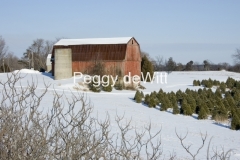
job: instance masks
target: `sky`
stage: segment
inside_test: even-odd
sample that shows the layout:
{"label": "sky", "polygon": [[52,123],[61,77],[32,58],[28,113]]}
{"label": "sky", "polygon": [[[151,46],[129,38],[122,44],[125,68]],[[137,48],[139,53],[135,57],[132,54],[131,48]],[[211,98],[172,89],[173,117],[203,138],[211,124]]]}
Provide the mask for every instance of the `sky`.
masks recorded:
{"label": "sky", "polygon": [[120,37],[128,37],[133,36],[139,43],[142,51],[147,52],[153,59],[157,56],[161,56],[165,59],[172,57],[176,62],[180,62],[184,64],[191,60],[200,63],[207,59],[214,63],[227,62],[233,64],[232,54],[236,53],[236,49],[240,47],[240,0],[234,0],[160,0],[156,1],[150,0],[117,0],[113,1],[107,0],[81,0],[72,0],[68,1],[64,0],[43,0],[39,1],[35,0],[28,1],[10,0],[2,0],[0,7],[0,34],[5,40],[9,50],[20,58],[27,48],[32,44],[33,40],[40,38],[47,40],[56,40],[56,38],[97,38]]}

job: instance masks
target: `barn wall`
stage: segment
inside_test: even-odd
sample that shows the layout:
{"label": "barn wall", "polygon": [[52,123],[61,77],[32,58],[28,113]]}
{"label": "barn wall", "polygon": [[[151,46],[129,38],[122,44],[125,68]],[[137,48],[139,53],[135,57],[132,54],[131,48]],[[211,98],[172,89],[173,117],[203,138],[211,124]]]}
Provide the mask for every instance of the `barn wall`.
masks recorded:
{"label": "barn wall", "polygon": [[138,43],[137,43],[135,39],[132,38],[128,43],[127,46],[126,52],[126,56],[125,60],[130,61],[141,61],[140,51],[140,47]]}
{"label": "barn wall", "polygon": [[128,73],[131,72],[131,76],[132,76],[136,75],[141,76],[141,62],[137,61],[126,61],[125,64],[125,75],[126,75],[130,74]]}
{"label": "barn wall", "polygon": [[[125,68],[124,70],[125,65],[124,61],[103,61],[103,62],[105,66],[106,75],[107,74],[116,76],[115,75],[121,76],[120,75],[120,74],[124,74],[125,72]],[[75,72],[82,72],[84,74],[90,74],[92,66],[93,66],[93,61],[75,61],[73,62],[72,63],[72,70],[73,74]]]}
{"label": "barn wall", "polygon": [[140,77],[141,73],[141,62],[140,47],[136,40],[133,38],[128,42],[126,52],[125,71],[125,76],[127,73],[128,75],[130,71],[131,73],[132,77],[134,75],[139,75]]}

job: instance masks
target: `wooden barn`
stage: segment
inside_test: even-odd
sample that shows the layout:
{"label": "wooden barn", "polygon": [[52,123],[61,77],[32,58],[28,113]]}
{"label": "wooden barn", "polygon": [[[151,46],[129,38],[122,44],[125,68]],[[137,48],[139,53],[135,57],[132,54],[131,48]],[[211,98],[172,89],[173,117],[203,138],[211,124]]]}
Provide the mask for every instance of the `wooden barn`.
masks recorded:
{"label": "wooden barn", "polygon": [[120,38],[103,38],[81,39],[62,39],[57,42],[53,47],[51,60],[52,62],[52,74],[56,79],[60,79],[69,78],[73,76],[74,72],[81,72],[84,74],[89,74],[92,66],[95,61],[101,61],[104,65],[105,72],[110,75],[116,75],[121,76],[128,75],[130,71],[132,75],[141,75],[141,61],[140,48],[139,44],[134,37],[122,37]]}

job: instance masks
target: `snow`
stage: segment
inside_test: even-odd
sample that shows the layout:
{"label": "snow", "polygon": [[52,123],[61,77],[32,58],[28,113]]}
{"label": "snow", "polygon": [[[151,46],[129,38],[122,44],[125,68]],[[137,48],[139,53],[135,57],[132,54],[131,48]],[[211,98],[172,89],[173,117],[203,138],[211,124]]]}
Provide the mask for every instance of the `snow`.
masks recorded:
{"label": "snow", "polygon": [[[124,115],[124,120],[132,120],[132,126],[140,129],[151,122],[153,131],[154,132],[162,128],[161,135],[163,154],[166,157],[174,151],[177,155],[178,158],[184,159],[191,158],[182,147],[175,133],[175,128],[180,135],[183,135],[188,132],[188,136],[184,143],[185,144],[192,144],[191,151],[195,153],[198,148],[201,144],[201,134],[207,134],[207,142],[197,157],[197,159],[206,159],[206,153],[208,141],[213,137],[211,147],[218,148],[220,151],[224,146],[224,150],[235,149],[232,153],[232,159],[240,158],[240,131],[236,131],[228,129],[228,124],[219,124],[212,120],[197,120],[195,115],[191,116],[173,115],[170,110],[163,112],[158,109],[150,108],[143,104],[134,103],[133,99],[135,92],[127,90],[119,91],[114,89],[111,93],[106,92],[94,93],[90,91],[84,90],[84,84],[82,83],[82,79],[78,79],[76,84],[73,83],[73,78],[61,80],[54,80],[50,74],[42,73],[35,71],[23,69],[19,71],[21,75],[25,75],[24,79],[21,82],[22,86],[27,86],[28,82],[33,81],[38,84],[38,89],[40,93],[44,88],[44,82],[47,84],[52,84],[49,88],[46,96],[41,104],[44,109],[51,104],[53,97],[53,89],[59,93],[63,92],[70,97],[72,93],[84,93],[94,106],[94,110],[93,115],[104,119],[107,113],[110,115],[111,125],[112,132],[116,132],[117,125],[115,121],[115,115]],[[194,90],[201,88],[202,87],[196,87],[192,85],[193,80],[201,80],[210,78],[214,80],[225,81],[229,76],[240,81],[240,74],[226,71],[203,71],[201,72],[173,72],[167,75],[167,84],[156,83],[156,77],[154,83],[141,83],[146,89],[142,91],[146,94],[155,91],[159,91],[160,88],[167,92],[176,91],[180,89],[184,91],[188,88]],[[0,76],[1,81],[6,81],[7,77],[7,73],[2,73]],[[76,86],[80,88],[76,90]],[[15,74],[18,71],[14,71]],[[20,83],[18,84],[20,88]]]}
{"label": "snow", "polygon": [[12,73],[21,73],[34,74],[39,74],[40,72],[35,70],[27,69],[23,69],[19,70],[12,71],[14,72]]}
{"label": "snow", "polygon": [[132,37],[119,37],[117,38],[96,38],[80,39],[62,39],[58,41],[58,42],[54,44],[55,46],[62,45],[66,46],[69,45],[79,45],[96,44],[127,44]]}

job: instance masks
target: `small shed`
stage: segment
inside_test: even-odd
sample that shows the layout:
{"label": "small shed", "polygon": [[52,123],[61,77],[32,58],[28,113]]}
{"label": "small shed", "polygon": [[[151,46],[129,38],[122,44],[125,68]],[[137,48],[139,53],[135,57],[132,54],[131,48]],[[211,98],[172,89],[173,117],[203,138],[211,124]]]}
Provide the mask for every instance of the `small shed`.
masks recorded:
{"label": "small shed", "polygon": [[56,79],[60,79],[69,78],[73,76],[74,72],[81,72],[84,74],[88,74],[92,64],[94,60],[101,60],[104,64],[107,74],[112,75],[118,75],[118,76],[128,75],[131,71],[131,76],[136,75],[141,75],[141,63],[140,46],[134,37],[121,37],[119,38],[101,38],[79,39],[62,39],[57,42],[53,47],[51,59],[52,61],[52,74]]}

